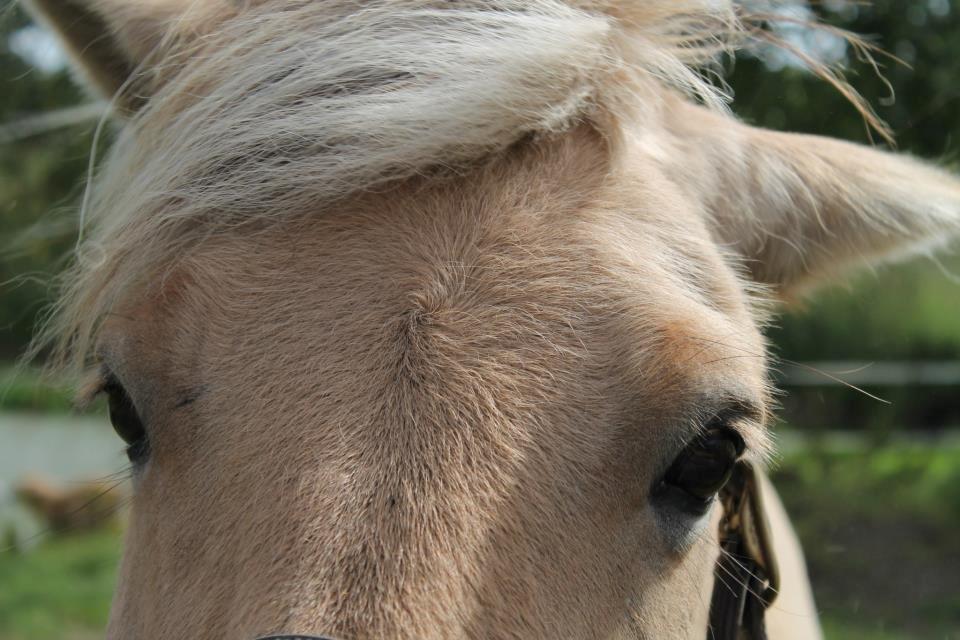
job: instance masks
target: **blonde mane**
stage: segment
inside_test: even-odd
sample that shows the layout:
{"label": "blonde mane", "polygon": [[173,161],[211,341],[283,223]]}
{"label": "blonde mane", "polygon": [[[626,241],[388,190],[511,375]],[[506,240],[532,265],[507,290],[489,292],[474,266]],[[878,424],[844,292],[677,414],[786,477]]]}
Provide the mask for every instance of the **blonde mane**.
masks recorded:
{"label": "blonde mane", "polygon": [[667,86],[722,110],[725,96],[702,71],[723,51],[740,44],[746,33],[737,3],[726,0],[650,0],[645,2],[532,0],[479,1],[379,0],[369,2],[264,0],[217,13],[177,21],[125,86],[128,93],[149,90],[150,96],[124,127],[94,188],[85,215],[90,228],[63,296],[41,341],[54,341],[59,362],[82,363],[89,354],[91,334],[122,292],[156,274],[205,236],[219,229],[320,209],[350,195],[439,169],[461,171],[529,137],[563,131],[574,123],[590,120],[615,140],[618,120],[652,117],[661,104],[657,93]]}

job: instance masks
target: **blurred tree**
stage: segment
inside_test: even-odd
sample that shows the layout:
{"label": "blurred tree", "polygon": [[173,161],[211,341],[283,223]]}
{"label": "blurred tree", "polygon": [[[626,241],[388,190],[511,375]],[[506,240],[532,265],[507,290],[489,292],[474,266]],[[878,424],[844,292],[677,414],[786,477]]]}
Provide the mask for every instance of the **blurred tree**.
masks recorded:
{"label": "blurred tree", "polygon": [[[890,125],[900,149],[928,158],[942,158],[956,152],[955,137],[960,128],[960,4],[953,0],[877,0],[867,3],[856,0],[827,0],[813,4],[811,13],[827,24],[862,35],[869,41],[903,61],[898,63],[882,54],[875,55],[882,74],[876,73],[870,65],[858,60],[850,47],[841,55],[848,79],[875,108],[878,115]],[[764,57],[740,56],[730,79],[736,98],[736,110],[742,117],[760,126],[833,136],[863,142],[871,141],[862,118],[839,92],[784,56]],[[807,36],[802,41],[815,48],[819,44],[834,55],[833,39]],[[784,27],[788,36],[795,36],[799,28]]]}
{"label": "blurred tree", "polygon": [[[81,127],[71,127],[11,140],[0,140],[0,290],[0,357],[11,357],[20,352],[30,336],[39,313],[51,298],[50,281],[67,254],[71,243],[70,225],[55,224],[50,212],[74,203],[85,173],[94,123]],[[13,35],[28,27],[30,21],[17,5],[12,5],[0,12],[0,124],[11,138],[19,138],[16,123],[31,116],[73,106],[86,100],[65,70],[46,72],[34,68],[13,50]],[[44,220],[42,227],[33,227]]]}

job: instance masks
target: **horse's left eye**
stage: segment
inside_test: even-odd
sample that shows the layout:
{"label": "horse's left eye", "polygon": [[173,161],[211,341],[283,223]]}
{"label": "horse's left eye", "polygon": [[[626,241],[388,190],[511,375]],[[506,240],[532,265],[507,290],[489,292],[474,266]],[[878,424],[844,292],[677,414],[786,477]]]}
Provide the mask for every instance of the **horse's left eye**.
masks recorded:
{"label": "horse's left eye", "polygon": [[123,386],[116,379],[110,378],[103,389],[108,398],[109,417],[115,431],[127,445],[126,452],[129,459],[135,466],[145,461],[149,451],[149,443],[146,431],[134,404]]}
{"label": "horse's left eye", "polygon": [[686,510],[697,512],[705,512],[721,488],[726,484],[738,459],[744,451],[744,442],[736,432],[729,428],[721,426],[709,428],[694,440],[679,454],[665,474],[653,494],[658,498],[670,500],[677,503]]}

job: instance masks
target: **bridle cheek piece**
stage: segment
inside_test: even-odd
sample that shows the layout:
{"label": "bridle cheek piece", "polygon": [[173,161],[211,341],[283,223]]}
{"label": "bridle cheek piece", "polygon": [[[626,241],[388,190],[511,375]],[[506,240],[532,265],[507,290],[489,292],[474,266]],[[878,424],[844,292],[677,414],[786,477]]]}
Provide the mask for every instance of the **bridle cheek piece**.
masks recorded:
{"label": "bridle cheek piece", "polygon": [[720,555],[716,563],[707,634],[707,640],[767,640],[764,618],[765,611],[776,598],[781,583],[769,525],[763,503],[760,472],[748,461],[740,461],[720,494],[723,513],[719,528]]}
{"label": "bridle cheek piece", "polygon": [[[779,575],[769,527],[763,503],[759,472],[750,462],[740,461],[719,496],[724,512],[719,527],[720,555],[716,564],[706,640],[767,640],[764,618],[765,611],[776,598],[779,587]],[[257,640],[335,640],[326,636],[280,634],[261,637]]]}

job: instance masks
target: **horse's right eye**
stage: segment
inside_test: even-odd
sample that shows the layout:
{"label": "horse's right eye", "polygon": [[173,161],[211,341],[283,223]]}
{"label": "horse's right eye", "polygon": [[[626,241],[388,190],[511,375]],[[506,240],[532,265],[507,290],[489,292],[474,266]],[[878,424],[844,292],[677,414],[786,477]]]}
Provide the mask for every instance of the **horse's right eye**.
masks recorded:
{"label": "horse's right eye", "polygon": [[146,431],[134,404],[125,389],[115,378],[111,378],[104,386],[104,391],[108,397],[109,417],[115,431],[127,445],[126,454],[133,465],[144,463],[149,452],[149,443]]}
{"label": "horse's right eye", "polygon": [[716,426],[708,429],[693,440],[676,458],[654,491],[655,496],[671,501],[684,510],[695,513],[705,513],[718,493],[728,481],[737,461],[744,451],[744,441],[734,430],[724,426]]}

